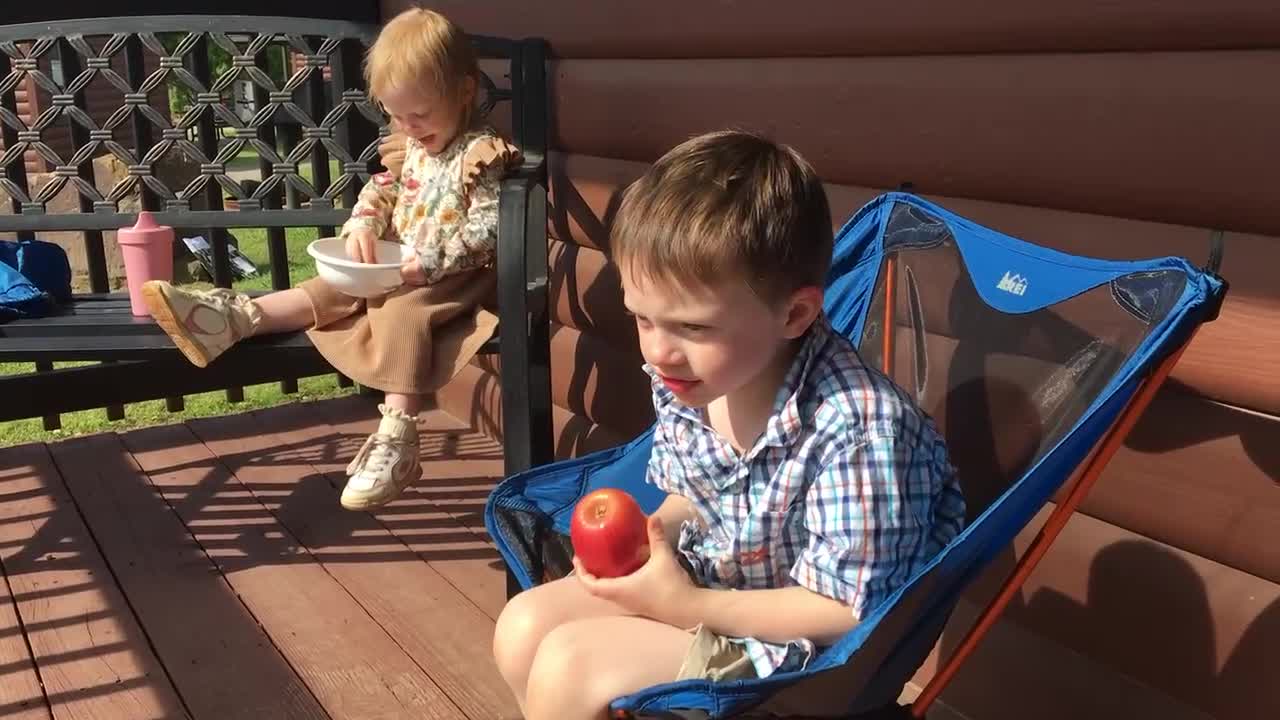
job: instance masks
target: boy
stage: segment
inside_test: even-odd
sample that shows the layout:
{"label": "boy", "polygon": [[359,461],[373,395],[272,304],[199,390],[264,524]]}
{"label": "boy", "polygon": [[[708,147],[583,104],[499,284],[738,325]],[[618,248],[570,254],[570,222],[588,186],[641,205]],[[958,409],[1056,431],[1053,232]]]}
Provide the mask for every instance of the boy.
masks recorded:
{"label": "boy", "polygon": [[576,574],[513,597],[498,621],[495,637],[496,662],[530,720],[606,718],[610,700],[655,684],[689,678],[727,680],[798,669],[846,632],[939,551],[963,526],[964,503],[943,442],[931,420],[889,379],[863,365],[850,341],[834,333],[823,314],[823,286],[833,246],[829,205],[816,172],[795,152],[750,133],[727,131],[697,137],[671,150],[626,192],[611,233],[611,249],[652,382],[657,419],[648,479],[670,495],[650,519],[650,559],[638,572],[620,579],[592,578],[575,561]]}

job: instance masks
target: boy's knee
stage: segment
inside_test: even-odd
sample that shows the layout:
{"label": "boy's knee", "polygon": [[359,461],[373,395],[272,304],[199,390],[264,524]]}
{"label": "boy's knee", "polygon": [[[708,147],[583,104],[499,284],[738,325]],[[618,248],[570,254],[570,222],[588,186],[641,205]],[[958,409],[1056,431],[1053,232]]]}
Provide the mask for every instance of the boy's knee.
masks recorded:
{"label": "boy's knee", "polygon": [[572,670],[582,658],[584,647],[582,640],[582,622],[567,622],[548,631],[539,646],[536,662],[553,674],[558,671]]}
{"label": "boy's knee", "polygon": [[535,593],[523,592],[510,599],[505,606],[496,623],[493,644],[494,657],[503,675],[520,674],[527,672],[542,636],[546,631],[544,627],[546,621]]}
{"label": "boy's knee", "polygon": [[578,623],[570,622],[551,629],[539,643],[529,671],[526,695],[526,707],[531,718],[537,718],[542,716],[538,711],[543,708],[564,708],[566,703],[594,702],[587,678],[591,677],[591,673],[584,673],[584,663],[588,660]]}

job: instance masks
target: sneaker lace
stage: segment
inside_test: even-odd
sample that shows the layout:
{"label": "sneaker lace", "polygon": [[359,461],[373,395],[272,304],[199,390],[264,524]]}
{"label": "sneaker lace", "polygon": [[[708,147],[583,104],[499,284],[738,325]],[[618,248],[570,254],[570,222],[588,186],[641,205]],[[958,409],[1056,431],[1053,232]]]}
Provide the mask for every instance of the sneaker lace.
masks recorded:
{"label": "sneaker lace", "polygon": [[407,443],[390,435],[379,433],[375,433],[369,437],[361,451],[363,462],[360,466],[365,470],[374,474],[378,473],[398,455],[393,450],[399,450],[401,455],[406,449]]}
{"label": "sneaker lace", "polygon": [[187,293],[188,298],[222,309],[232,306],[237,295],[236,291],[226,288],[213,288],[206,290],[194,291]]}

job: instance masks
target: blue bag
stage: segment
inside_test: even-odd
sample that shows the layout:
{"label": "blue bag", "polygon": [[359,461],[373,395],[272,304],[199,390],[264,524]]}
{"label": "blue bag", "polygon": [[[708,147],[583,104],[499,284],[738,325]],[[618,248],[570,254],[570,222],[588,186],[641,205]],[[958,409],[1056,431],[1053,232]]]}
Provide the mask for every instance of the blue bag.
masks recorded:
{"label": "blue bag", "polygon": [[71,301],[71,268],[65,252],[58,244],[40,241],[0,241],[0,323],[23,317],[38,317],[53,312],[57,304]]}

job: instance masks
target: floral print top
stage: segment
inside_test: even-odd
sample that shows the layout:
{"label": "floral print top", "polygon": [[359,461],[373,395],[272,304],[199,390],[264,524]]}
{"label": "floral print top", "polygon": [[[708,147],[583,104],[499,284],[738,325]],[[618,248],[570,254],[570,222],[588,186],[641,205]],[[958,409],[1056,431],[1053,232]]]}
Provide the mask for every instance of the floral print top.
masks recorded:
{"label": "floral print top", "polygon": [[387,172],[374,175],[362,190],[350,218],[339,233],[342,238],[359,229],[369,230],[381,239],[413,246],[428,283],[433,283],[448,275],[489,264],[495,258],[499,217],[498,209],[500,181],[510,167],[519,160],[520,152],[489,128],[479,128],[462,134],[437,156],[429,154],[423,145],[412,138],[407,139],[403,168],[398,178]]}

